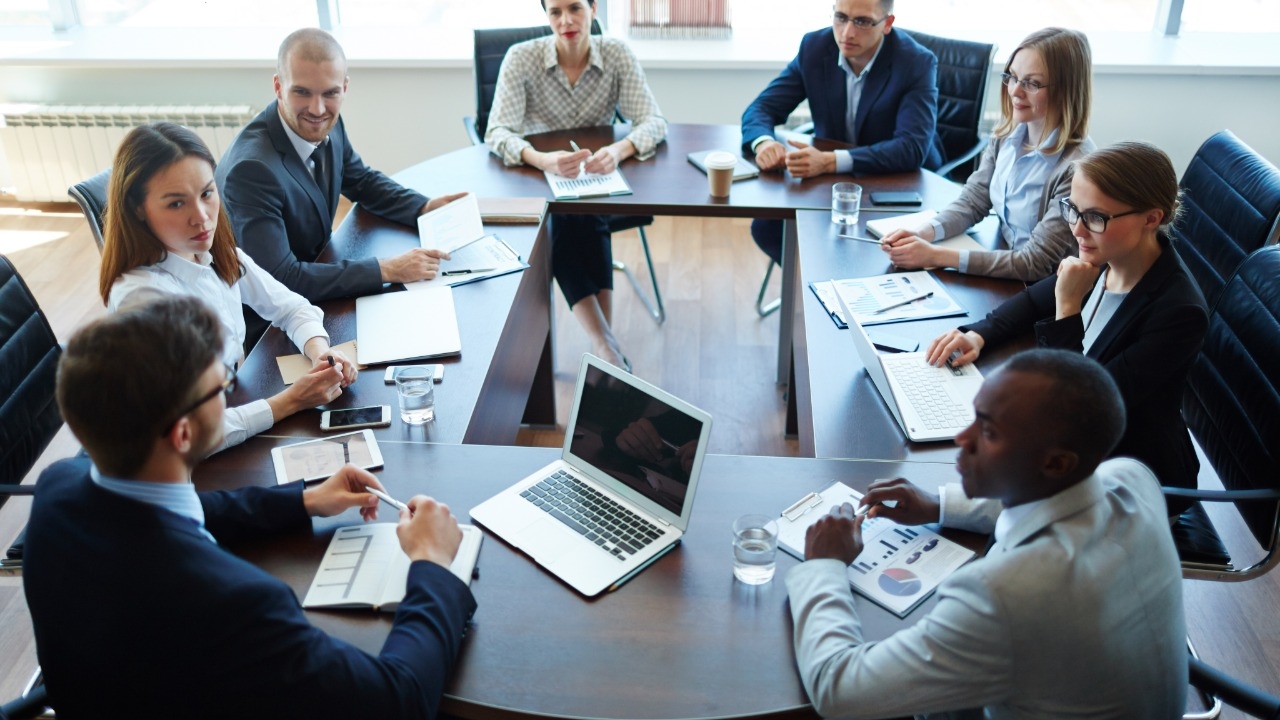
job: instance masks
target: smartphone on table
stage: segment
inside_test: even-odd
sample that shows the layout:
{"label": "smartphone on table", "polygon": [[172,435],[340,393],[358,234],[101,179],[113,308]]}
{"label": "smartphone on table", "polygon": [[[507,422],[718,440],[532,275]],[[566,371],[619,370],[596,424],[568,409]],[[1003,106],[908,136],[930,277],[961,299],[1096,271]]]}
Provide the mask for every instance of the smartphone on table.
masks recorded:
{"label": "smartphone on table", "polygon": [[391,415],[390,405],[375,405],[371,406],[330,410],[324,411],[321,416],[321,430],[326,431],[347,430],[370,427],[384,427],[390,425]]}

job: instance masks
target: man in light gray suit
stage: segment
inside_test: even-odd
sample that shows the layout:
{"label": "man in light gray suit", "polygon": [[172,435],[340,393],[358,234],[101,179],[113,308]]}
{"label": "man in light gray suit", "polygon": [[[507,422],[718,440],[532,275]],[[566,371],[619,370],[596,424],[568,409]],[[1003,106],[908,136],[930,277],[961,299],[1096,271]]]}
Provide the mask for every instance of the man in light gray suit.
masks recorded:
{"label": "man in light gray suit", "polygon": [[815,707],[822,716],[874,718],[952,711],[959,717],[1018,718],[1084,717],[1138,719],[1179,717],[1184,709],[1187,673],[1180,571],[1158,483],[1146,466],[1125,458],[1100,463],[1123,434],[1124,409],[1109,373],[1080,354],[1057,350],[1033,350],[1017,355],[985,382],[975,401],[976,421],[956,437],[961,485],[946,486],[936,497],[901,479],[874,483],[862,502],[875,515],[906,524],[934,523],[995,534],[995,543],[985,556],[960,569],[939,587],[937,605],[913,626],[879,642],[864,642],[845,568],[862,551],[861,521],[847,503],[813,525],[806,536],[806,561],[787,575],[800,676]]}

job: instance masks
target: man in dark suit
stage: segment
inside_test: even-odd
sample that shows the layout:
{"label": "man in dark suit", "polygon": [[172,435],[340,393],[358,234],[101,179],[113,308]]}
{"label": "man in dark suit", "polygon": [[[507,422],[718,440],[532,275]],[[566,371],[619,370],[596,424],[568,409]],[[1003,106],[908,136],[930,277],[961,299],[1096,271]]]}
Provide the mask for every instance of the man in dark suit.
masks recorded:
{"label": "man in dark suit", "polygon": [[[747,108],[742,117],[743,152],[752,152],[761,170],[786,170],[796,177],[812,177],[832,173],[867,175],[887,174],[939,167],[943,162],[941,143],[936,133],[937,103],[937,60],[933,54],[904,33],[893,31],[893,0],[836,0],[832,28],[811,32],[803,37],[798,54]],[[774,139],[774,127],[782,122],[807,98],[816,136],[852,144],[853,149],[825,152],[803,143],[790,141],[791,150]],[[751,232],[758,245],[778,263],[781,257],[782,223],[777,220],[755,220]]]}
{"label": "man in dark suit", "polygon": [[58,365],[57,401],[62,414],[90,457],[63,460],[42,473],[28,531],[24,587],[34,626],[39,661],[58,717],[289,718],[434,717],[475,603],[467,586],[448,570],[462,535],[448,508],[422,495],[411,499],[399,519],[399,543],[412,560],[405,596],[380,654],[375,657],[311,626],[288,585],[227,551],[224,546],[284,532],[311,532],[310,516],[331,516],[357,506],[367,521],[376,517],[377,500],[363,487],[382,487],[372,474],[349,465],[324,483],[196,494],[189,477],[195,464],[220,441],[224,392],[234,386],[234,374],[218,360],[222,344],[220,324],[197,298],[172,296],[92,323],[72,337]]}
{"label": "man in dark suit", "polygon": [[291,289],[312,301],[377,293],[385,282],[411,282],[435,277],[441,253],[417,248],[392,258],[316,263],[316,258],[328,242],[340,193],[376,214],[402,224],[415,225],[416,217],[462,195],[446,195],[430,200],[368,167],[353,149],[339,114],[348,85],[346,57],[337,41],[325,31],[309,27],[290,34],[280,47],[274,85],[276,97],[239,135],[220,162],[215,175],[239,244],[258,264]]}

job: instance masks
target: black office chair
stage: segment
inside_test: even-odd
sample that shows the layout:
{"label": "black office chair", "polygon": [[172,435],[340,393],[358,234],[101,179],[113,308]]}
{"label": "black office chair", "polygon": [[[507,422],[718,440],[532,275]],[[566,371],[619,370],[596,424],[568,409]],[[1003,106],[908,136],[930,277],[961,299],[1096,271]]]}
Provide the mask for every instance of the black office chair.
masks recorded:
{"label": "black office chair", "polygon": [[[937,82],[939,92],[936,130],[943,144],[944,164],[935,172],[962,184],[976,168],[977,161],[990,140],[980,129],[990,70],[997,48],[995,44],[982,43],[939,37],[916,31],[894,30],[907,34],[935,54],[938,60]],[[774,264],[770,260],[757,297],[756,307],[759,317],[765,317],[780,308],[780,299],[766,303],[764,299]]]}
{"label": "black office chair", "polygon": [[1194,656],[1189,656],[1189,681],[1205,698],[1208,709],[1205,713],[1185,716],[1189,718],[1207,719],[1217,717],[1220,713],[1223,704],[1236,708],[1250,716],[1270,720],[1280,720],[1280,697],[1274,696],[1241,682],[1218,669],[1208,665]]}
{"label": "black office chair", "polygon": [[1191,271],[1211,307],[1226,282],[1249,254],[1268,244],[1274,244],[1280,234],[1280,170],[1256,153],[1227,129],[1212,136],[1199,148],[1181,179],[1183,216],[1171,233],[1180,255]]}
{"label": "black office chair", "polygon": [[48,709],[49,700],[46,688],[41,684],[30,689],[22,696],[0,706],[0,720],[30,720],[41,717]]}
{"label": "black office chair", "polygon": [[1251,253],[1223,287],[1212,308],[1204,344],[1191,369],[1183,402],[1183,415],[1225,489],[1221,491],[1165,488],[1166,495],[1193,498],[1199,501],[1232,502],[1264,553],[1264,558],[1244,568],[1237,568],[1199,502],[1177,519],[1173,529],[1185,578],[1240,582],[1262,575],[1280,563],[1280,246],[1273,245]]}
{"label": "black office chair", "polygon": [[[476,115],[463,117],[464,127],[473,145],[481,145],[486,132],[500,68],[507,51],[512,45],[551,34],[548,25],[522,28],[478,29],[474,31],[474,74],[477,104]],[[624,273],[650,315],[659,325],[665,321],[665,310],[644,227],[653,224],[654,216],[608,216],[608,224],[611,235],[633,229],[638,231],[644,253],[653,295],[652,301],[646,294],[637,278],[625,263],[614,261],[613,269]],[[593,20],[591,33],[598,36],[602,32],[598,21]],[[616,122],[627,122],[617,111],[615,115]]]}
{"label": "black office chair", "polygon": [[78,204],[89,223],[90,230],[101,254],[104,246],[104,216],[110,172],[109,168],[89,178],[68,188],[68,195]]}

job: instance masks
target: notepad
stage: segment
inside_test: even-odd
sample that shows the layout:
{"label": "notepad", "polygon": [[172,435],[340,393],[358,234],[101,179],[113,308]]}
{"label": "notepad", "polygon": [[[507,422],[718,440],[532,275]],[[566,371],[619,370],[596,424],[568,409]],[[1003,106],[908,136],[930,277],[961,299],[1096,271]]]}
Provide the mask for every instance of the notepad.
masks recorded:
{"label": "notepad", "polygon": [[[759,170],[755,165],[744,159],[735,155],[736,164],[732,178],[734,182],[759,176]],[[688,161],[704,173],[707,173],[705,159],[707,155],[716,150],[706,150],[688,153],[687,157]]]}
{"label": "notepad", "polygon": [[[957,569],[974,557],[975,553],[947,539],[925,526],[902,526],[886,518],[867,518],[862,525],[863,550],[846,570],[852,589],[900,617],[905,617],[933,593],[937,586]],[[856,508],[863,495],[838,480],[819,493],[810,493],[782,512],[778,520],[780,549],[804,561],[805,536],[809,527],[835,507],[847,502]]]}
{"label": "notepad", "polygon": [[[405,597],[411,561],[400,546],[394,523],[373,523],[337,529],[303,602],[303,608],[367,608],[384,612],[395,612]],[[464,536],[449,570],[462,581],[470,585],[483,535],[475,526],[459,524]]]}
{"label": "notepad", "polygon": [[461,342],[457,322],[452,287],[441,286],[428,288],[415,292],[395,292],[357,298],[356,307],[357,363],[371,365],[454,355],[461,352]]}
{"label": "notepad", "polygon": [[[304,354],[294,354],[285,356],[277,356],[276,361],[285,385],[291,385],[304,375],[311,371],[313,364]],[[340,352],[354,362],[357,355],[356,341],[352,340],[332,347],[331,350]],[[357,363],[357,369],[365,369]]]}
{"label": "notepad", "polygon": [[[927,225],[938,213],[934,210],[924,210],[919,212],[866,221],[866,226],[868,233],[877,238],[883,237],[898,229],[905,229],[913,232],[923,226]],[[956,250],[977,251],[983,251],[988,250],[967,233],[962,233],[940,240],[936,240],[931,244]]]}
{"label": "notepad", "polygon": [[440,261],[438,274],[433,279],[405,284],[406,289],[413,291],[442,286],[454,287],[520,271],[529,267],[512,247],[496,235],[487,235],[453,251],[449,259]]}
{"label": "notepad", "polygon": [[419,216],[417,222],[421,247],[428,249],[437,249],[450,253],[483,237],[485,233],[477,199],[474,194],[469,193],[432,211]]}
{"label": "notepad", "polygon": [[619,170],[615,168],[612,172],[605,174],[582,172],[575,178],[568,178],[549,172],[543,172],[550,187],[557,200],[633,194]]}

